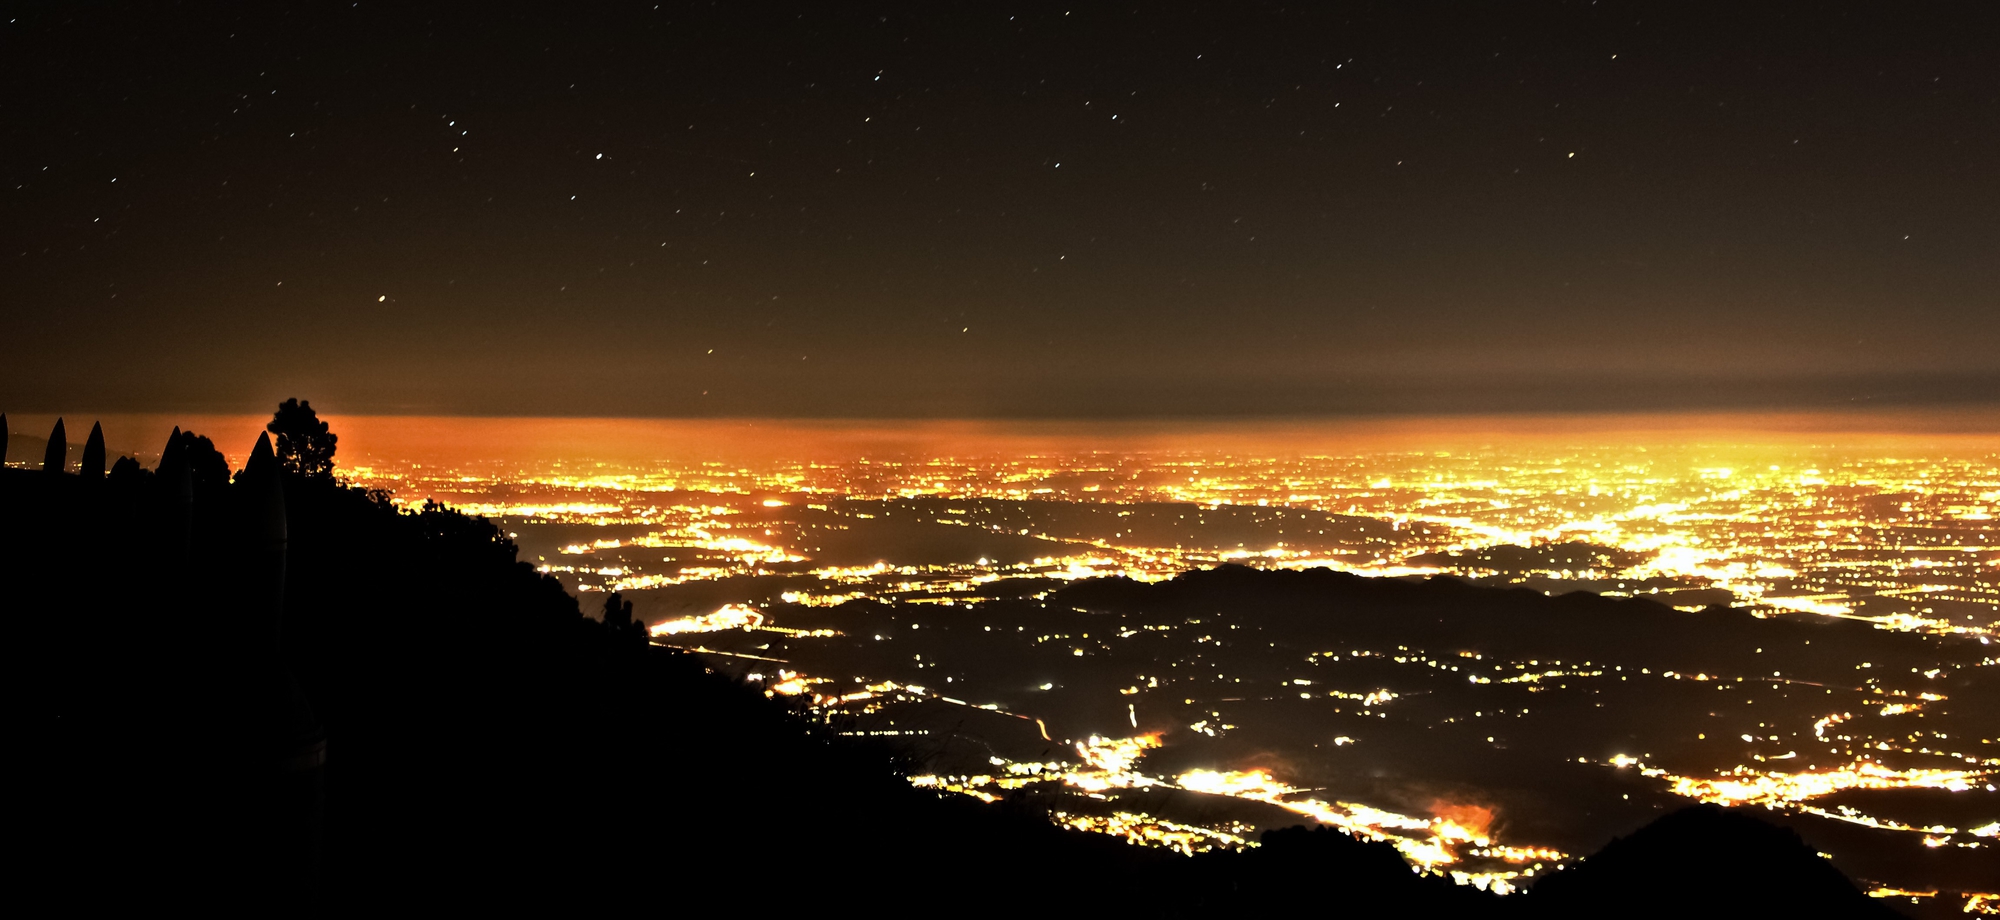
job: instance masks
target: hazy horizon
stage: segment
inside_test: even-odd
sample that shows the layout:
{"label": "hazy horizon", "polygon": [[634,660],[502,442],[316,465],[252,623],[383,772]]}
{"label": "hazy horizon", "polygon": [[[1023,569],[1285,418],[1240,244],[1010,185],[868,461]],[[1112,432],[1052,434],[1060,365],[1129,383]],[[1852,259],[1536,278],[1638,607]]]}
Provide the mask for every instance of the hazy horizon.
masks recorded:
{"label": "hazy horizon", "polygon": [[[1983,438],[2000,450],[2000,407],[1760,412],[1516,413],[1134,419],[842,418],[739,417],[689,418],[387,414],[344,413],[317,406],[341,441],[336,467],[369,460],[406,460],[439,452],[583,459],[642,465],[650,459],[686,459],[706,451],[725,458],[774,457],[791,450],[798,458],[847,459],[871,456],[1032,450],[1038,443],[1109,450],[1232,449],[1281,454],[1351,450],[1435,450],[1475,448],[1492,443],[1570,441],[1582,447],[1687,442],[1716,446],[1896,443],[1900,448],[1930,440],[1974,447]],[[102,423],[111,455],[154,456],[174,427],[209,436],[235,469],[241,466],[270,415],[261,413],[150,412],[146,413],[10,412],[8,426],[16,437],[44,439],[57,418],[64,418],[72,453],[80,449],[92,423]],[[9,460],[28,463],[27,451],[10,448]]]}

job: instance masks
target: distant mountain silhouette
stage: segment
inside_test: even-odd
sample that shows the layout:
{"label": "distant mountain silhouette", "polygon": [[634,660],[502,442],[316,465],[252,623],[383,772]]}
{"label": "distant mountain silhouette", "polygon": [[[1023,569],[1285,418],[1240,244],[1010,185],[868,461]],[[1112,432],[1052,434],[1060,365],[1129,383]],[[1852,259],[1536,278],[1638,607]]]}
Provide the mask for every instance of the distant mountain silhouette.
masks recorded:
{"label": "distant mountain silhouette", "polygon": [[1532,546],[1502,545],[1449,553],[1428,553],[1412,557],[1411,564],[1456,565],[1490,569],[1505,573],[1567,570],[1578,573],[1588,570],[1614,571],[1634,566],[1649,558],[1649,554],[1584,542],[1564,542]]}
{"label": "distant mountain silhouette", "polygon": [[[1074,911],[1082,905],[1164,916],[1302,910],[1459,917],[1596,903],[1603,913],[1632,913],[1709,866],[1662,856],[1685,842],[1759,861],[1764,853],[1799,904],[1848,905],[1853,890],[1835,871],[1767,841],[1776,830],[1746,817],[1640,832],[1533,899],[1509,901],[1411,872],[1390,848],[1325,829],[1270,832],[1259,849],[1189,858],[1055,827],[1029,808],[986,805],[909,786],[894,752],[847,736],[759,689],[710,672],[692,657],[648,645],[625,603],[607,598],[604,621],[588,618],[555,580],[532,569],[495,525],[434,505],[403,511],[381,493],[341,487],[311,464],[283,467],[266,435],[234,476],[208,439],[176,429],[154,471],[121,457],[107,477],[0,469],[0,587],[7,599],[9,702],[23,803],[15,815],[15,891],[74,909],[142,902],[281,913],[416,904],[574,911],[633,902],[668,911],[721,903],[763,910],[869,902],[922,912]],[[1064,593],[1071,598],[1133,590],[1110,583]]]}
{"label": "distant mountain silhouette", "polygon": [[[1475,587],[1449,575],[1417,580],[1367,577],[1327,569],[1265,570],[1224,564],[1151,584],[1116,577],[1079,582],[1049,595],[1049,607],[1075,610],[1136,612],[1163,622],[1225,609],[1246,612],[1265,638],[1311,644],[1333,629],[1346,641],[1395,645],[1401,642],[1439,651],[1477,647],[1492,655],[1582,661],[1619,657],[1627,666],[1743,674],[1760,668],[1760,647],[1787,645],[1787,676],[1831,682],[1851,675],[1855,662],[1867,660],[1901,669],[1936,660],[1943,645],[1960,659],[1975,661],[1984,653],[1970,640],[1883,631],[1861,622],[1815,618],[1762,618],[1720,605],[1701,612],[1682,611],[1643,597],[1608,597],[1581,591],[1550,597],[1532,589]],[[1951,689],[1971,692],[1970,681],[1954,677]]]}

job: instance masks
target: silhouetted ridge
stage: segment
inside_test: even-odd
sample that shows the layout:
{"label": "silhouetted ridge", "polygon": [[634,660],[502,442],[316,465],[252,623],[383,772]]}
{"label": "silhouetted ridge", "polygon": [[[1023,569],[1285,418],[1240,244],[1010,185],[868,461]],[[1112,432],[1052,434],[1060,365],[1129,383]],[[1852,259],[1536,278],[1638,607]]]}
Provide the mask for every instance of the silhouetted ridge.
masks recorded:
{"label": "silhouetted ridge", "polygon": [[1840,918],[1891,918],[1899,915],[1865,895],[1791,831],[1740,812],[1703,804],[1666,815],[1628,836],[1619,838],[1582,862],[1539,880],[1525,897],[1526,906],[1537,916],[1564,917],[1645,916],[1670,917],[1730,916]]}
{"label": "silhouetted ridge", "polygon": [[1407,644],[1445,653],[1474,647],[1489,655],[1591,660],[1615,644],[1626,667],[1677,668],[1686,672],[1751,671],[1758,667],[1756,647],[1815,639],[1810,651],[1794,650],[1793,663],[1802,678],[1825,680],[1852,671],[1851,651],[1866,647],[1907,649],[1924,637],[1886,634],[1865,623],[1814,618],[1758,618],[1745,611],[1715,605],[1699,613],[1680,610],[1643,597],[1612,597],[1577,591],[1552,597],[1531,589],[1475,586],[1445,575],[1424,580],[1366,577],[1326,569],[1266,570],[1226,564],[1151,584],[1119,578],[1080,582],[1050,594],[1050,608],[1137,613],[1165,621],[1223,610],[1257,609],[1259,628],[1268,639],[1311,644],[1331,634],[1345,642]]}
{"label": "silhouetted ridge", "polygon": [[1202,916],[1228,916],[1267,911],[1295,912],[1305,908],[1322,914],[1375,916],[1404,912],[1457,917],[1493,916],[1505,912],[1499,898],[1440,876],[1415,874],[1391,844],[1380,841],[1364,841],[1332,827],[1294,827],[1263,832],[1259,847],[1238,852],[1212,851],[1194,856],[1175,893],[1173,913]]}
{"label": "silhouetted ridge", "polygon": [[123,457],[106,477],[101,427],[95,425],[76,475],[62,470],[66,441],[60,422],[51,435],[44,472],[6,470],[0,477],[0,549],[13,624],[15,728],[24,754],[15,761],[36,793],[19,813],[20,826],[35,843],[30,875],[42,883],[91,890],[78,872],[114,858],[122,877],[161,897],[192,896],[250,901],[297,895],[317,885],[323,750],[319,724],[289,671],[277,637],[285,591],[285,505],[266,446],[235,486],[220,455],[197,458],[204,477],[197,491],[186,455],[207,440],[177,434],[158,473]]}
{"label": "silhouetted ridge", "polygon": [[[152,472],[123,457],[106,479],[12,469],[0,473],[0,556],[9,603],[18,751],[29,795],[15,833],[34,842],[17,873],[32,890],[79,904],[126,897],[291,910],[311,904],[371,905],[414,896],[489,903],[624,901],[655,870],[677,883],[779,905],[825,899],[831,882],[889,886],[898,896],[956,899],[1000,874],[1035,882],[982,894],[981,901],[1017,907],[1147,877],[1170,856],[909,786],[890,750],[843,736],[681,654],[651,647],[625,602],[607,597],[603,621],[585,617],[556,581],[532,569],[494,525],[432,504],[404,511],[377,494],[283,468],[268,437],[235,477],[208,439],[176,429]],[[324,776],[324,834],[314,816]]]}
{"label": "silhouetted ridge", "polygon": [[1412,557],[1408,562],[1421,565],[1452,564],[1512,573],[1568,570],[1576,573],[1591,570],[1617,570],[1631,567],[1649,558],[1649,554],[1578,541],[1530,546],[1502,545],[1449,553],[1428,553]]}

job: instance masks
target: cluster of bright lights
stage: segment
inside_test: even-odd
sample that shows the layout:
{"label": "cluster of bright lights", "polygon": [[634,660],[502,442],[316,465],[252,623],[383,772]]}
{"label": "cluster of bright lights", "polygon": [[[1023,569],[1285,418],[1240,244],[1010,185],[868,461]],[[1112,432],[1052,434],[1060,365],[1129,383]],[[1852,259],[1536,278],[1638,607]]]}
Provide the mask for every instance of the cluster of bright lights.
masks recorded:
{"label": "cluster of bright lights", "polygon": [[1329,802],[1300,795],[1300,790],[1279,781],[1265,770],[1235,771],[1195,770],[1178,775],[1175,783],[1184,789],[1257,801],[1271,804],[1366,839],[1388,842],[1415,866],[1428,870],[1441,870],[1470,860],[1505,863],[1527,868],[1494,871],[1448,870],[1459,882],[1504,893],[1513,890],[1513,881],[1568,858],[1562,851],[1546,847],[1495,845],[1491,836],[1492,810],[1483,806],[1440,802],[1433,804],[1434,816],[1421,818],[1352,802]]}
{"label": "cluster of bright lights", "polygon": [[[784,604],[822,606],[865,600],[978,605],[1001,579],[1082,580],[1116,575],[1148,582],[1228,561],[1272,569],[1326,568],[1376,576],[1452,574],[1523,582],[1540,590],[1645,596],[1699,608],[1721,590],[1762,617],[1805,614],[1857,619],[1885,629],[1990,638],[2000,615],[2000,457],[1988,452],[1861,455],[1822,450],[1576,448],[1542,445],[1457,454],[1403,451],[1325,457],[1196,450],[1113,453],[1086,451],[838,462],[664,463],[650,469],[588,464],[486,469],[382,464],[348,470],[359,484],[392,489],[411,510],[432,496],[510,527],[561,524],[562,544],[534,563],[579,591],[626,591],[770,574],[817,579],[818,585],[786,585]],[[1159,735],[1086,738],[1061,763],[996,763],[992,775],[919,778],[941,789],[983,798],[1042,782],[1073,795],[1113,800],[1130,790],[1169,787],[1269,804],[1395,847],[1417,867],[1504,893],[1565,856],[1554,849],[1492,840],[1491,816],[1464,804],[1437,803],[1416,815],[1315,798],[1264,771],[1193,770],[1168,778],[1140,768]],[[1932,847],[1992,847],[2000,828],[1913,827],[1817,801],[1843,789],[1931,788],[1958,792],[1992,780],[1997,764],[1918,736],[1867,731],[1871,718],[1915,718],[1939,696],[1887,690],[1863,670],[1856,678],[1877,700],[1814,723],[1812,735],[1853,762],[1792,772],[1743,766],[1704,775],[1619,759],[1689,799],[1784,809],[1919,835]],[[889,520],[969,528],[1050,547],[1028,560],[823,565],[811,530],[878,527]],[[1177,501],[1192,532],[1201,512],[1316,512],[1365,519],[1374,530],[1307,534],[1265,518],[1257,538],[1235,546],[1113,525],[1081,530],[1037,509],[1040,502],[1122,506]],[[1243,828],[1183,826],[1112,806],[1063,811],[1063,822],[1185,851],[1235,844]],[[896,702],[924,699],[971,705],[920,686],[878,681],[843,693],[826,680],[777,669],[765,683],[770,694],[800,697],[827,712],[869,713]],[[1641,679],[1589,661],[1482,664],[1465,681],[1555,692],[1580,681]],[[654,625],[654,636],[690,648],[701,634],[737,630],[811,636],[771,625],[784,610],[735,605]],[[1537,548],[1583,540],[1611,552],[1564,562],[1484,563],[1480,552],[1502,546]],[[1398,696],[1372,682],[1349,690],[1289,684],[1286,693],[1384,708]],[[1863,755],[1950,756],[1960,767],[1893,770]],[[1327,654],[1378,655],[1456,671],[1471,664],[1438,656],[1353,650]],[[1206,738],[1232,730],[1219,708],[1187,727]],[[1664,679],[1740,684],[1745,676],[1662,672]],[[1083,656],[1087,643],[1050,635],[1041,639]],[[1800,757],[1766,750],[1749,755],[1759,766]],[[925,729],[888,727],[869,734],[922,734]],[[1778,740],[1775,726],[1745,741]],[[1967,607],[1996,614],[1971,622]],[[987,508],[989,499],[1028,504]]]}
{"label": "cluster of bright lights", "polygon": [[[1992,625],[1934,613],[1927,601],[1968,602],[2000,610],[1991,570],[2000,565],[1999,470],[1992,456],[1948,456],[1917,460],[1788,448],[1651,450],[1514,445],[1468,454],[1393,452],[1308,457],[1202,452],[1109,454],[1093,452],[811,463],[774,459],[744,466],[683,462],[652,469],[597,466],[579,471],[374,463],[351,471],[360,485],[390,488],[408,508],[436,495],[459,509],[507,520],[593,525],[646,525],[650,533],[621,545],[678,549],[662,569],[650,563],[547,568],[605,591],[664,586],[763,572],[770,566],[811,560],[788,523],[813,514],[855,522],[873,519],[909,499],[963,501],[923,520],[1049,541],[1064,551],[1027,563],[965,565],[951,571],[820,567],[814,573],[840,590],[802,593],[807,599],[894,594],[972,595],[993,577],[1026,576],[1070,580],[1118,575],[1149,581],[1227,561],[1277,568],[1328,568],[1376,575],[1467,574],[1539,579],[1615,595],[1690,588],[1721,588],[1757,611],[1851,617],[1896,630],[1987,635]],[[1398,536],[1331,547],[1273,533],[1271,544],[1220,548],[1149,544],[1130,533],[1087,534],[979,512],[978,502],[989,499],[1094,503],[1179,502],[1210,509],[1232,506],[1325,512],[1388,521]],[[1638,562],[1582,561],[1531,571],[1489,569],[1472,558],[1446,563],[1431,553],[1466,553],[1501,545],[1535,546],[1577,539],[1631,554]],[[1908,609],[1861,613],[1869,598],[1900,598]],[[618,550],[600,540],[563,547],[577,556]],[[1898,496],[1898,504],[1871,503],[1872,496]],[[888,502],[868,511],[850,501]]]}
{"label": "cluster of bright lights", "polygon": [[1238,849],[1258,845],[1246,835],[1254,828],[1238,823],[1224,829],[1178,823],[1137,812],[1119,811],[1106,815],[1082,815],[1059,810],[1051,813],[1051,818],[1060,825],[1075,829],[1117,836],[1137,844],[1172,849],[1187,854],[1217,849]]}
{"label": "cluster of bright lights", "polygon": [[[1172,788],[1269,804],[1366,839],[1388,842],[1420,870],[1446,872],[1462,883],[1503,893],[1513,890],[1514,883],[1568,857],[1554,848],[1496,843],[1492,836],[1493,810],[1476,804],[1436,802],[1431,817],[1415,817],[1354,802],[1328,802],[1306,796],[1264,770],[1228,771],[1197,769],[1168,778],[1145,773],[1139,766],[1147,752],[1162,746],[1158,732],[1126,737],[1091,736],[1074,744],[1075,761],[1023,763],[992,757],[997,773],[954,776],[923,775],[911,778],[916,785],[996,802],[1005,791],[1051,781],[1097,799],[1120,791]],[[1191,851],[1244,844],[1245,827],[1237,824],[1203,826],[1179,824],[1125,808],[1110,816],[1066,813],[1065,824],[1082,829],[1102,830],[1139,842]],[[884,682],[844,696],[822,695],[808,688],[817,681],[783,670],[780,675],[825,710],[866,710],[890,695],[972,705],[919,686]]]}
{"label": "cluster of bright lights", "polygon": [[685,633],[697,633],[714,632],[733,629],[750,629],[762,626],[765,621],[765,615],[754,607],[740,604],[728,604],[709,614],[663,621],[650,627],[650,634],[655,637],[673,636]]}
{"label": "cluster of bright lights", "polygon": [[[1803,811],[1831,819],[1882,829],[1926,834],[1930,846],[1950,845],[1960,829],[1941,825],[1918,827],[1873,817],[1846,806],[1827,809],[1808,804],[1811,800],[1854,789],[1937,789],[1952,792],[1966,792],[1987,784],[1994,771],[1935,769],[1893,769],[1876,762],[1863,760],[1836,767],[1795,772],[1755,770],[1740,766],[1716,776],[1680,776],[1626,755],[1617,755],[1608,762],[1618,768],[1636,768],[1644,775],[1666,780],[1670,793],[1704,802],[1728,806],[1758,806],[1779,810]],[[1989,836],[1990,826],[1971,830],[1971,837]],[[1976,841],[1960,841],[1959,846],[1979,847]]]}

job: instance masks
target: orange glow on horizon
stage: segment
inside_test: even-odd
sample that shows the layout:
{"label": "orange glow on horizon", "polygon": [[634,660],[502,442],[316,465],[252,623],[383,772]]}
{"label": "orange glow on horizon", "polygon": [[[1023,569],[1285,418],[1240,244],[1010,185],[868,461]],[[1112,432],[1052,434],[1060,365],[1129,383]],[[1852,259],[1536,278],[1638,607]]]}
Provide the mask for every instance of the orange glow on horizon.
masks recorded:
{"label": "orange glow on horizon", "polygon": [[[393,460],[431,465],[477,461],[504,464],[591,463],[652,465],[663,460],[741,461],[774,458],[823,461],[892,456],[986,456],[1067,449],[1083,441],[1103,450],[1243,450],[1253,448],[1278,455],[1365,450],[1463,450],[1501,442],[1521,444],[1838,446],[1842,448],[1993,445],[2000,436],[2000,407],[1822,412],[1757,412],[1475,415],[1132,420],[822,419],[742,418],[688,419],[346,415],[335,406],[316,406],[340,440],[338,464]],[[268,414],[112,413],[100,416],[112,452],[155,452],[175,425],[212,438],[234,468],[240,468]],[[28,433],[47,431],[54,414],[15,413],[10,427]],[[73,424],[89,413],[65,413]]]}

